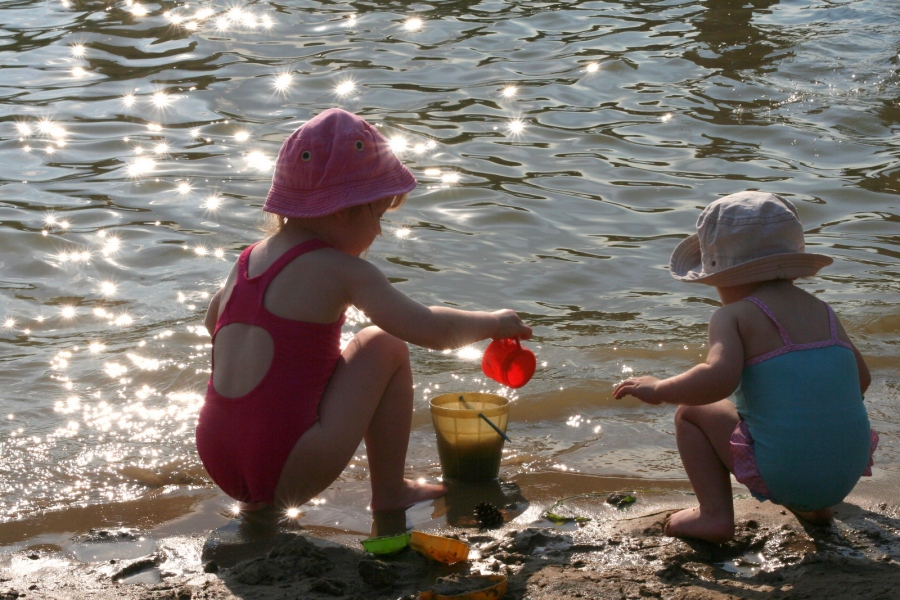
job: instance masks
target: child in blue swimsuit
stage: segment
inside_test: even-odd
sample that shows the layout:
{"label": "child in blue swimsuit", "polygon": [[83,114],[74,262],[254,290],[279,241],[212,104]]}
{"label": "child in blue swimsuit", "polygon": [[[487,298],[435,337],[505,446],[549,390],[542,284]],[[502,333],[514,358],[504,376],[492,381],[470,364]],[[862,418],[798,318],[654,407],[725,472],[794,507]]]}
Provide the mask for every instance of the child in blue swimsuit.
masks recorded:
{"label": "child in blue swimsuit", "polygon": [[848,495],[862,475],[871,475],[872,455],[879,437],[871,429],[862,396],[871,380],[867,366],[829,306],[793,284],[793,279],[813,275],[833,261],[830,257],[804,252],[803,231],[794,205],[777,195],[759,192],[742,192],[718,199],[701,212],[695,233],[678,245],[671,258],[670,273],[678,280],[715,286],[723,304],[710,318],[708,360],[683,373],[663,380],[648,376],[628,379],[616,386],[615,398],[631,395],[651,404],[679,404],[675,417],[677,447],[700,506],[672,514],[666,525],[666,534],[723,543],[734,536],[734,514],[729,471],[758,498],[781,504],[806,521],[821,524],[829,522],[832,508]]}

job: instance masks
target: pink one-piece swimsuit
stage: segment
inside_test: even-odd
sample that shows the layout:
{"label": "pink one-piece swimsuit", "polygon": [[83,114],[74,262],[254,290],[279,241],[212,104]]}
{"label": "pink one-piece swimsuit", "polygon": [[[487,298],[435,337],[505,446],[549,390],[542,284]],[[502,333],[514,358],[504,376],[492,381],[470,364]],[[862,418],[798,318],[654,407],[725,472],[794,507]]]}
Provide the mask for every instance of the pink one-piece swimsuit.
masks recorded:
{"label": "pink one-piece swimsuit", "polygon": [[249,258],[253,245],[240,254],[236,282],[224,310],[218,320],[212,338],[214,344],[218,331],[229,324],[240,323],[261,327],[271,336],[274,346],[272,363],[260,383],[246,395],[233,398],[224,397],[214,389],[212,375],[209,380],[205,400],[200,412],[196,432],[197,449],[204,466],[215,483],[232,498],[247,503],[273,503],[275,490],[288,457],[298,440],[317,420],[320,399],[341,355],[340,337],[344,316],[334,323],[322,324],[286,319],[270,313],[263,305],[267,287],[286,265],[299,256],[329,246],[320,240],[314,239],[295,246],[283,254],[263,273],[255,277],[248,277]]}

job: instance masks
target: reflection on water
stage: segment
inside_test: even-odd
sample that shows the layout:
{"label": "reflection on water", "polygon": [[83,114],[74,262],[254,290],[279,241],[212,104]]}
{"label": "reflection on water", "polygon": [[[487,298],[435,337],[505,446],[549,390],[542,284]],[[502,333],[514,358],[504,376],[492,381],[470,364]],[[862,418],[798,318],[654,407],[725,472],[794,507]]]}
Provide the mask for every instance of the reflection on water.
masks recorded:
{"label": "reflection on water", "polygon": [[[835,264],[806,285],[834,305],[871,364],[876,381],[866,396],[875,427],[882,433],[875,477],[891,477],[900,462],[900,398],[896,359],[900,173],[898,81],[900,45],[890,0],[851,0],[840,3],[688,0],[677,3],[545,3],[499,0],[422,3],[193,3],[80,0],[19,0],[0,7],[0,229],[0,361],[0,545],[87,529],[119,523],[149,528],[195,510],[217,528],[231,503],[214,490],[195,455],[193,429],[208,375],[209,337],[201,325],[205,306],[240,250],[261,237],[255,225],[280,143],[300,123],[330,105],[356,111],[379,125],[421,183],[409,202],[389,220],[369,256],[402,290],[421,301],[470,308],[515,308],[534,326],[538,371],[526,388],[505,391],[479,373],[482,344],[447,353],[413,349],[417,402],[409,458],[412,476],[437,477],[440,472],[427,401],[442,392],[499,392],[513,400],[500,478],[518,490],[482,491],[509,505],[590,491],[611,477],[685,481],[672,436],[672,409],[611,398],[613,384],[629,374],[672,374],[703,358],[707,319],[717,301],[712,291],[675,283],[665,270],[671,249],[691,230],[701,207],[718,196],[749,187],[782,193],[798,204],[811,248],[835,256]],[[358,455],[334,487],[295,516],[302,525],[366,533],[371,525],[365,455]],[[452,495],[451,501],[408,517],[464,523],[471,516],[467,501]],[[364,315],[350,313],[344,339],[366,324]]]}

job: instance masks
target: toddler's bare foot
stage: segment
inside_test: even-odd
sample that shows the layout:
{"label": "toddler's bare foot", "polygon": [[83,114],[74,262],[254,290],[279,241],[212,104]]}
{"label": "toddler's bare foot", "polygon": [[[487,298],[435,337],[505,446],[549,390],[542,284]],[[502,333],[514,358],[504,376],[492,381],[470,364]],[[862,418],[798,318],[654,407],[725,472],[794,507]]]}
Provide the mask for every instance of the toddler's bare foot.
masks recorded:
{"label": "toddler's bare foot", "polygon": [[683,510],[670,515],[665,526],[665,534],[669,536],[699,539],[715,543],[724,543],[730,541],[734,535],[734,522],[732,514],[724,513],[717,515],[704,513],[699,507]]}
{"label": "toddler's bare foot", "polygon": [[447,491],[447,487],[442,484],[430,484],[404,479],[402,485],[391,493],[386,491],[379,493],[377,497],[374,491],[371,506],[372,511],[388,511],[409,508],[416,503],[437,498],[444,495]]}
{"label": "toddler's bare foot", "polygon": [[826,525],[830,523],[833,516],[833,512],[831,508],[827,508],[814,511],[799,511],[788,507],[789,510],[799,519],[813,525]]}

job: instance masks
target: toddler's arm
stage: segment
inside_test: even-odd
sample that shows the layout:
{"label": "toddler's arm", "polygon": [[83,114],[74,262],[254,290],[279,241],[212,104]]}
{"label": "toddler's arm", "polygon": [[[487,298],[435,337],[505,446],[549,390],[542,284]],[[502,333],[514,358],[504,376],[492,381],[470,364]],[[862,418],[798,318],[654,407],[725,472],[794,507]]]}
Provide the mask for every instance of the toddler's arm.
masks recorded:
{"label": "toddler's arm", "polygon": [[348,266],[350,270],[345,278],[348,288],[348,301],[362,311],[373,323],[389,333],[410,343],[435,350],[456,348],[489,338],[519,337],[523,339],[531,338],[532,329],[524,324],[514,311],[507,309],[492,312],[459,310],[446,307],[427,307],[411,299],[395,288],[375,266],[365,260],[353,259]]}
{"label": "toddler's arm", "polygon": [[743,346],[738,330],[736,316],[733,311],[722,308],[714,313],[709,324],[709,350],[706,362],[699,364],[685,372],[664,380],[648,376],[625,380],[616,387],[613,395],[618,399],[629,394],[651,404],[665,403],[689,405],[701,405],[713,403],[728,397],[739,385],[744,360]]}

